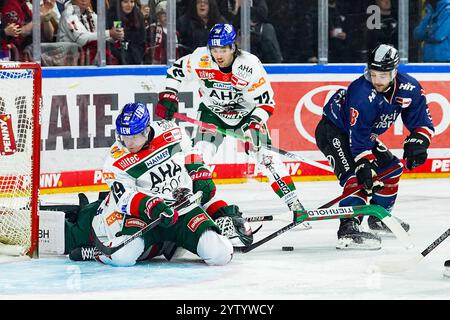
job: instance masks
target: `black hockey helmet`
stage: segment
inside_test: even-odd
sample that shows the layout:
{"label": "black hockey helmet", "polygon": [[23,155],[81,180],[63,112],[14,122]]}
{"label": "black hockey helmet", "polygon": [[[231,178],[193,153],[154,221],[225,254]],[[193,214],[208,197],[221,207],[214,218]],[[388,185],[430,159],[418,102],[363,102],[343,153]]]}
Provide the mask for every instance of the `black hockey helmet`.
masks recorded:
{"label": "black hockey helmet", "polygon": [[399,54],[396,48],[389,44],[379,44],[370,52],[368,60],[367,66],[369,70],[385,71],[387,72],[396,69],[399,63]]}

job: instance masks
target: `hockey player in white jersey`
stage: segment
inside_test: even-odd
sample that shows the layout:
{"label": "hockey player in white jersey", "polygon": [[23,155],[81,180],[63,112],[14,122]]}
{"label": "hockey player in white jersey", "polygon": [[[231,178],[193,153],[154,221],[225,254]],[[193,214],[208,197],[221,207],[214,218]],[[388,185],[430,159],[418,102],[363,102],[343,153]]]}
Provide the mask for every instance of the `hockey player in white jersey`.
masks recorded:
{"label": "hockey player in white jersey", "polygon": [[[208,40],[208,46],[197,48],[194,52],[179,59],[168,69],[165,88],[159,95],[159,101],[155,110],[156,114],[164,119],[171,120],[178,111],[178,91],[183,83],[193,81],[199,85],[200,103],[198,108],[200,121],[213,124],[222,129],[231,130],[244,134],[248,141],[245,145],[246,152],[255,156],[257,164],[261,167],[268,178],[274,191],[294,214],[295,221],[295,211],[304,209],[297,196],[295,185],[277,154],[262,148],[262,144],[271,144],[267,123],[275,108],[274,94],[266,73],[260,61],[256,56],[238,48],[236,42],[236,32],[231,24],[217,24],[211,29]],[[210,163],[224,137],[221,133],[214,134],[205,130],[199,129],[194,135],[193,143],[194,149],[201,157],[199,161]]]}
{"label": "hockey player in white jersey", "polygon": [[[210,265],[225,265],[231,260],[233,251],[232,243],[226,236],[231,237],[234,244],[249,245],[253,240],[250,226],[242,217],[236,205],[229,205],[215,197],[215,187],[208,170],[203,166],[184,162],[186,158],[191,158],[183,151],[184,147],[191,148],[190,141],[175,123],[166,120],[150,122],[150,116],[146,106],[138,103],[132,103],[124,106],[116,121],[117,140],[111,148],[104,167],[103,176],[111,191],[104,201],[98,206],[89,207],[89,211],[96,210],[97,214],[93,218],[92,227],[98,237],[103,237],[104,243],[113,247],[158,218],[161,220],[159,226],[144,234],[110,256],[102,254],[92,245],[86,244],[90,230],[73,228],[68,234],[71,247],[66,250],[72,260],[91,260],[96,259],[106,264],[118,266],[130,266],[141,260],[147,259],[161,253],[163,244],[170,243],[188,250],[197,255]],[[176,210],[177,193],[187,191],[191,194],[201,190],[204,194],[199,203],[194,203],[185,209]],[[203,208],[214,214],[215,220],[222,221],[221,225],[228,233],[224,237],[223,232]],[[87,212],[82,214],[89,217],[93,212]]]}

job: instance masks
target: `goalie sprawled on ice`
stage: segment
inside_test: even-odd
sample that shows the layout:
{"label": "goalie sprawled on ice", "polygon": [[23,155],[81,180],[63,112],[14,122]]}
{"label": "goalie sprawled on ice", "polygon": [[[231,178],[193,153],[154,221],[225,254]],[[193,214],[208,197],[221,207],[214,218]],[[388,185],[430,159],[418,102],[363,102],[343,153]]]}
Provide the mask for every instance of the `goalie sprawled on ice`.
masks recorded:
{"label": "goalie sprawled on ice", "polygon": [[[216,189],[209,170],[201,163],[191,162],[192,157],[183,150],[190,150],[190,141],[176,124],[165,120],[150,122],[150,116],[146,106],[138,103],[132,103],[124,106],[116,121],[117,141],[111,148],[106,160],[103,172],[105,180],[111,190],[105,197],[89,204],[82,205],[78,213],[65,221],[65,252],[73,260],[97,260],[106,264],[121,266],[130,266],[139,261],[163,254],[170,259],[177,247],[181,247],[197,255],[209,265],[225,265],[232,259],[233,245],[250,245],[253,239],[251,229],[236,205],[229,205],[215,197]],[[99,239],[108,247],[115,247],[155,220],[159,220],[159,225],[133,240],[112,255],[106,255],[94,246],[93,235]],[[196,201],[187,201],[189,205],[179,206],[187,199],[195,199],[194,193],[202,196]]]}

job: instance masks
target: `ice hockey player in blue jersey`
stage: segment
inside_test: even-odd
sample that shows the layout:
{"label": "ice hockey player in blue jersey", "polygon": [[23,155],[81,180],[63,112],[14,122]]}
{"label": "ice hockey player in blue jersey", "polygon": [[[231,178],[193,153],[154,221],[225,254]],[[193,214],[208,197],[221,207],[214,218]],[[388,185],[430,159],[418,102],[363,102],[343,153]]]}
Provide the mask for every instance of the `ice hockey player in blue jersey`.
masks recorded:
{"label": "ice hockey player in blue jersey", "polygon": [[[403,172],[403,168],[393,171],[383,182],[373,178],[377,174],[401,162],[378,138],[395,122],[399,115],[410,133],[403,142],[403,157],[406,169],[411,170],[425,162],[427,158],[427,151],[434,133],[434,128],[424,92],[419,82],[408,74],[398,72],[399,55],[397,49],[390,45],[380,43],[370,54],[364,74],[349,85],[347,89],[338,90],[329,100],[324,107],[323,116],[316,128],[315,136],[318,147],[327,158],[344,190],[363,183],[364,188],[359,192],[341,201],[339,206],[349,206],[366,204],[370,196],[370,204],[378,204],[390,212],[395,204],[400,176]],[[340,219],[337,249],[381,249],[381,232],[391,232],[378,218],[369,215],[368,224],[372,232],[364,232],[360,230],[361,218]],[[404,229],[409,230],[409,224],[402,222]]]}

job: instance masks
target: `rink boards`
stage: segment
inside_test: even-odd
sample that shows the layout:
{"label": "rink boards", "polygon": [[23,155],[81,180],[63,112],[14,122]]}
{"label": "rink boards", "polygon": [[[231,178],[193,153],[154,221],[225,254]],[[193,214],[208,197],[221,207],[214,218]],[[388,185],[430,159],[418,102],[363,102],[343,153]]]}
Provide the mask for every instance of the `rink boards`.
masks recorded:
{"label": "rink boards", "polygon": [[[41,179],[42,192],[72,192],[86,190],[101,190],[105,188],[101,173],[102,166],[109,147],[115,139],[113,122],[122,105],[134,101],[145,103],[152,111],[158,99],[158,92],[163,89],[166,68],[162,66],[143,66],[139,67],[125,67],[43,68],[43,85]],[[338,89],[347,85],[362,74],[364,65],[265,65],[275,93],[276,109],[269,122],[273,145],[327,165],[326,160],[316,147],[314,137],[314,129],[320,118],[323,104]],[[401,66],[401,71],[410,73],[420,81],[424,89],[436,129],[436,135],[432,143],[426,164],[405,175],[405,177],[423,177],[450,176],[450,105],[450,66],[421,64]],[[241,143],[232,138],[226,138],[211,167],[214,171],[213,175],[217,183],[243,183],[250,177],[264,178],[243,150]],[[294,180],[312,180],[335,179],[332,174],[316,167],[283,158]],[[398,156],[402,156],[402,142],[408,133],[399,118],[382,137],[382,141]],[[179,112],[196,118],[196,107],[199,101],[197,90],[193,84],[182,86]],[[189,134],[194,129],[190,123],[179,123]]]}

